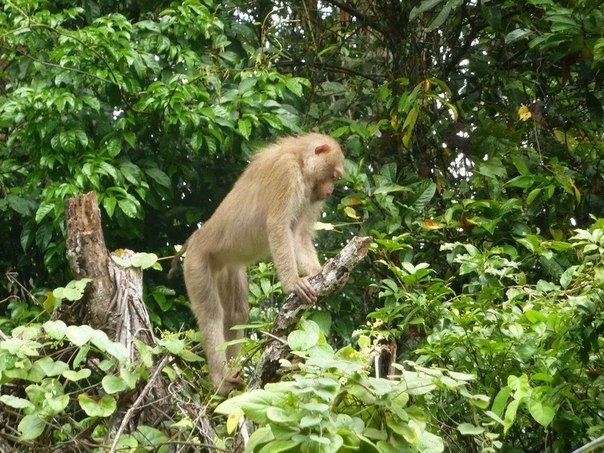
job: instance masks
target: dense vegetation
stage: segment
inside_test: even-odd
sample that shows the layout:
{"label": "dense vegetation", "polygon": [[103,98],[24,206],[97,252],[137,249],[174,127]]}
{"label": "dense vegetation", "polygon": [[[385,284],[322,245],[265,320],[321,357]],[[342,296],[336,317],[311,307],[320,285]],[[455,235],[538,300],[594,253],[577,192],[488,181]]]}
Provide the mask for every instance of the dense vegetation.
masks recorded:
{"label": "dense vegetation", "polygon": [[[242,413],[259,425],[248,447],[266,451],[334,450],[568,452],[604,435],[604,280],[604,6],[600,0],[417,1],[297,0],[293,2],[236,0],[130,1],[5,0],[0,13],[0,326],[1,444],[34,448],[49,444],[91,450],[101,445],[142,448],[199,446],[190,434],[194,421],[183,416],[170,426],[139,426],[128,435],[108,428],[128,392],[147,381],[146,367],[165,350],[183,359],[183,375],[169,377],[189,382],[191,394],[214,406],[196,345],[183,284],[155,270],[145,270],[145,299],[158,332],[163,334],[161,350],[146,351],[134,372],[119,346],[88,327],[48,321],[53,304],[80,299],[83,284],[73,283],[65,253],[64,201],[78,194],[95,190],[102,210],[108,246],[171,256],[192,230],[212,213],[255,149],[275,137],[314,129],[336,136],[347,150],[347,176],[328,204],[318,242],[326,258],[355,234],[375,236],[372,253],[341,293],[328,297],[288,340],[292,349],[306,360],[279,383],[225,401],[213,418],[218,445],[229,445],[228,438]],[[282,298],[270,266],[261,264],[252,268],[250,331],[265,330]],[[398,369],[395,379],[374,378],[366,365],[372,350],[383,344],[396,345]],[[84,359],[92,353],[103,359],[95,370]],[[249,340],[246,350],[253,355],[258,340]]]}

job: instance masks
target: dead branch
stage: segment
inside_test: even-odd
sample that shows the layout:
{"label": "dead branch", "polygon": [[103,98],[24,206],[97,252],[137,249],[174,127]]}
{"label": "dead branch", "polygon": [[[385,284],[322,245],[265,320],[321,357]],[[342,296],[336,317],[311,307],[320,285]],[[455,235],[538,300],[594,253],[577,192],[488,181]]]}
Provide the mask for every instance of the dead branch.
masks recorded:
{"label": "dead branch", "polygon": [[[269,340],[253,373],[248,386],[249,390],[260,388],[267,383],[277,379],[280,359],[286,355],[288,348],[286,341],[277,341],[285,338],[295,327],[306,310],[310,309],[314,305],[304,302],[293,293],[287,299],[275,319]],[[321,271],[309,280],[319,296],[323,297],[343,287],[347,281],[351,271],[366,255],[372,241],[372,237],[355,237],[342,249],[338,255],[326,262]]]}

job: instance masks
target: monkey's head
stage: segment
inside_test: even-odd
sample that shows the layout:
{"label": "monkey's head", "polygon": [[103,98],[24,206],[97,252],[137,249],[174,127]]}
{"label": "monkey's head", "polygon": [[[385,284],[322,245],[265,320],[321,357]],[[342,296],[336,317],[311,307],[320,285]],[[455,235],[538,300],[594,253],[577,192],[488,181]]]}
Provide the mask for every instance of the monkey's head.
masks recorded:
{"label": "monkey's head", "polygon": [[337,141],[331,137],[323,135],[318,135],[311,140],[310,155],[308,159],[306,168],[307,174],[306,176],[310,178],[312,186],[311,201],[322,201],[328,198],[333,193],[335,181],[345,176],[344,165],[344,155],[342,150]]}

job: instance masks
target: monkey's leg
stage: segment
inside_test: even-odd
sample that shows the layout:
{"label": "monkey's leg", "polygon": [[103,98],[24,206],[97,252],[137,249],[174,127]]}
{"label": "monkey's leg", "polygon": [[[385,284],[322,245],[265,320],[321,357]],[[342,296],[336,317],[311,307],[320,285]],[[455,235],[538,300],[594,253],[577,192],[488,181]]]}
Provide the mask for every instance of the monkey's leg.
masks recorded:
{"label": "monkey's leg", "polygon": [[198,323],[201,335],[201,343],[205,353],[211,381],[215,388],[219,389],[223,381],[228,378],[227,359],[225,349],[219,350],[218,346],[225,342],[224,329],[224,323],[225,315],[220,298],[220,287],[223,270],[213,268],[201,253],[197,260],[185,262],[185,280],[192,308]]}
{"label": "monkey's leg", "polygon": [[[246,324],[249,312],[248,293],[249,289],[246,269],[244,266],[231,266],[228,270],[228,274],[224,289],[224,294],[220,294],[225,314],[224,331],[224,336],[227,341],[242,339],[244,334],[243,330],[232,330],[231,328],[236,325]],[[241,344],[236,344],[228,347],[226,355],[228,360],[238,355],[241,349]]]}

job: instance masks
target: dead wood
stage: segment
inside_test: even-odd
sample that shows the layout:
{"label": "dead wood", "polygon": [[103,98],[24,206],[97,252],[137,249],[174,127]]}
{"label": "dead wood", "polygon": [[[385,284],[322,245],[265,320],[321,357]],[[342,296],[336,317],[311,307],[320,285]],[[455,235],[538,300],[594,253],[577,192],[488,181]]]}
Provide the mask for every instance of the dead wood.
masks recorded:
{"label": "dead wood", "polygon": [[[286,300],[276,317],[266,346],[252,375],[248,386],[249,390],[260,388],[265,384],[278,379],[279,362],[286,355],[289,350],[285,341],[287,336],[295,327],[306,310],[312,308],[313,304],[303,302],[296,294],[291,294]],[[372,237],[355,237],[341,250],[339,254],[326,262],[321,271],[309,280],[319,296],[323,297],[343,287],[347,281],[351,271],[366,255],[372,241]]]}

